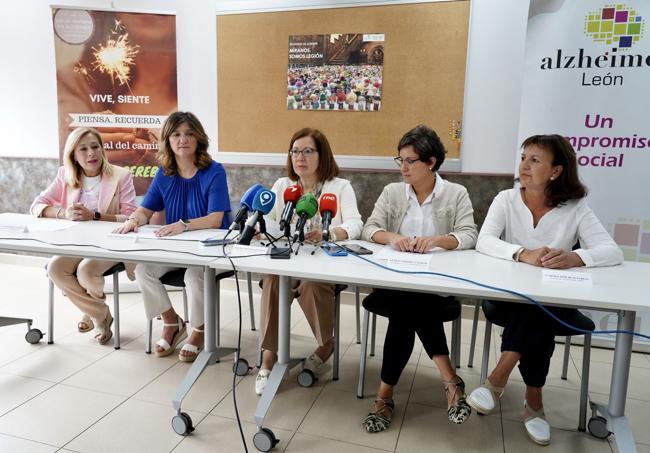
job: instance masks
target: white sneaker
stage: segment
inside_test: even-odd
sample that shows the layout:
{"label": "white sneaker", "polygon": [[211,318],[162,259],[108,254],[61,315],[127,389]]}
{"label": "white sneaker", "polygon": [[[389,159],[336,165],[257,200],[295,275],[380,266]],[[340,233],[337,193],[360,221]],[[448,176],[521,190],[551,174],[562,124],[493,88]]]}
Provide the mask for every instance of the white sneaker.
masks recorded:
{"label": "white sneaker", "polygon": [[262,395],[266,386],[270,373],[271,375],[271,370],[265,369],[260,369],[256,378],[255,383],[255,393],[258,395]]}
{"label": "white sneaker", "polygon": [[531,440],[540,445],[549,445],[551,437],[550,432],[550,426],[545,417],[543,410],[534,411],[528,407],[525,402],[525,416],[524,423],[526,431]]}

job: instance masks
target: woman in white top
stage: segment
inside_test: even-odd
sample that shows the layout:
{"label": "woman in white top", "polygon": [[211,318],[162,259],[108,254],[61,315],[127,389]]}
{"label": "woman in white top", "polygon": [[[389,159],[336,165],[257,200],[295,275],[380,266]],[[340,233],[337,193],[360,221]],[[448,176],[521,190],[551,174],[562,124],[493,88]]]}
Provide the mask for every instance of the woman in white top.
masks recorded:
{"label": "woman in white top", "polygon": [[[473,218],[473,208],[465,187],[444,180],[437,173],[445,158],[445,149],[437,134],[427,126],[421,125],[404,134],[398,145],[398,156],[394,159],[399,166],[404,182],[390,184],[385,187],[364,227],[363,239],[383,244],[389,244],[398,251],[424,253],[436,247],[448,250],[473,248],[478,233]],[[366,431],[373,433],[388,430],[394,409],[393,391],[412,353],[416,334],[420,339],[428,355],[437,366],[447,394],[447,418],[454,423],[464,423],[472,412],[465,401],[464,382],[456,373],[450,361],[443,322],[460,316],[460,304],[452,297],[398,290],[375,289],[362,303],[367,310],[390,318],[385,340],[380,384],[373,408],[363,421]]]}
{"label": "woman in white top", "polygon": [[[534,135],[523,141],[519,170],[521,187],[503,191],[495,197],[479,235],[477,251],[496,257],[547,268],[562,269],[584,266],[603,266],[621,264],[624,255],[587,205],[585,198],[587,190],[578,177],[575,153],[568,141],[559,135]],[[543,414],[542,392],[554,347],[554,321],[534,305],[488,301],[493,313],[506,320],[502,337],[501,355],[497,365],[483,386],[474,390],[468,398],[469,404],[479,413],[486,414],[494,408],[515,366],[519,363],[519,368],[526,386],[524,424],[529,437],[538,444],[544,445],[550,443],[550,427]],[[564,319],[571,315],[571,309],[550,308],[555,314]],[[572,250],[577,243],[579,248]]]}
{"label": "woman in white top", "polygon": [[[359,238],[363,224],[357,206],[355,194],[349,181],[337,177],[339,170],[327,139],[323,133],[316,129],[304,128],[295,133],[290,141],[287,160],[288,177],[281,178],[275,182],[272,189],[277,196],[277,203],[268,216],[269,221],[279,222],[284,206],[284,189],[295,184],[300,185],[303,193],[312,193],[318,200],[322,194],[330,193],[335,195],[337,200],[337,208],[329,229],[329,242]],[[325,283],[293,280],[293,295],[297,298],[318,343],[318,347],[305,361],[305,367],[315,373],[318,369],[332,354],[334,345],[333,336],[335,285],[331,283]],[[263,288],[261,300],[261,345],[264,350],[262,364],[255,383],[255,390],[258,395],[262,394],[272,368],[277,359],[278,331],[279,281],[278,276],[266,276],[263,280]],[[311,242],[320,242],[323,237],[321,216],[316,215],[308,223],[304,239]]]}

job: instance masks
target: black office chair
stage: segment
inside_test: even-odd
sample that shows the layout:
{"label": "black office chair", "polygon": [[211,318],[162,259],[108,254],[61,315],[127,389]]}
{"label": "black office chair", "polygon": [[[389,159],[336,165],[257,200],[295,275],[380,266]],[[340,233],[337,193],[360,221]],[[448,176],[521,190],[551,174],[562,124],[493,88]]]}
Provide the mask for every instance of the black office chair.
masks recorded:
{"label": "black office chair", "polygon": [[[103,273],[104,277],[112,275],[113,277],[113,304],[114,326],[114,347],[116,350],[120,349],[120,326],[119,303],[119,273],[125,270],[125,267],[123,263],[119,262]],[[48,323],[48,344],[53,344],[54,340],[53,332],[54,330],[54,284],[51,279],[48,279],[49,283],[49,300]],[[47,264],[45,267],[47,273]]]}
{"label": "black office chair", "polygon": [[[188,324],[189,320],[187,302],[187,297],[185,287],[184,277],[186,269],[184,268],[180,268],[168,272],[161,277],[160,276],[160,281],[165,285],[182,288],[184,308],[184,322]],[[217,288],[215,292],[217,299],[217,307],[219,307],[219,285],[221,280],[234,276],[234,271],[227,271],[225,272],[219,273],[215,276]],[[145,353],[150,354],[152,350],[152,320],[149,320],[147,324],[147,338],[145,348]],[[220,326],[217,325],[216,338],[217,345],[220,345]]]}
{"label": "black office chair", "polygon": [[[457,300],[452,303],[446,303],[441,314],[441,318],[443,322],[447,322],[452,321],[451,349],[450,354],[451,363],[457,368],[459,367],[460,345],[461,305]],[[366,305],[364,303],[364,316],[362,332],[360,368],[357,389],[357,398],[364,399],[365,373],[366,365],[367,345],[370,317],[371,312],[366,309]],[[376,315],[388,317],[388,311],[384,311],[378,306],[376,311],[372,313],[373,321],[371,347],[371,356],[374,356],[374,351],[376,324]]]}
{"label": "black office chair", "polygon": [[[340,301],[341,293],[349,286],[342,284],[335,284],[335,291],[334,318],[334,339],[333,362],[332,380],[337,381],[339,377],[340,349]],[[309,369],[304,369],[298,374],[297,379],[298,383],[303,387],[311,387],[317,379],[315,375]],[[262,350],[260,342],[258,349],[257,368],[261,368],[263,350]],[[263,280],[259,280],[259,287],[263,289]]]}
{"label": "black office chair", "polygon": [[[591,342],[592,337],[591,333],[585,334],[568,328],[561,324],[556,322],[554,328],[554,336],[565,336],[564,364],[561,378],[566,381],[568,365],[569,351],[571,342],[570,337],[576,335],[584,335],[583,360],[580,392],[579,415],[579,423],[578,430],[584,433],[586,426],[586,415],[587,411],[590,356]],[[504,327],[507,321],[504,310],[498,309],[494,302],[484,299],[482,306],[486,319],[486,323],[482,364],[480,379],[481,384],[486,383],[487,373],[492,323]],[[562,317],[563,321],[582,330],[592,331],[596,328],[592,320],[576,309],[569,309]],[[540,311],[540,316],[549,316],[544,313]]]}

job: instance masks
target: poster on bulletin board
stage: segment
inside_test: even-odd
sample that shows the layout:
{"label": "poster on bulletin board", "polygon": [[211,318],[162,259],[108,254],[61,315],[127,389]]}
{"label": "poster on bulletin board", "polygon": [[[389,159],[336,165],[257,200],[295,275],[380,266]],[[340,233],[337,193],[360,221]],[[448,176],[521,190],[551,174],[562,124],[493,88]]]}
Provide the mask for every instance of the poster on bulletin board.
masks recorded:
{"label": "poster on bulletin board", "polygon": [[382,79],[384,55],[384,33],[348,33],[350,34],[289,35],[287,85],[287,110],[308,110],[364,112],[379,111],[381,107],[382,91]]}
{"label": "poster on bulletin board", "polygon": [[177,109],[177,76],[175,15],[125,12],[52,7],[56,65],[60,152],[61,158],[68,133],[78,127],[91,127],[99,129],[109,161],[113,164],[128,168],[133,175],[137,196],[145,193],[158,167],[156,156],[160,129],[166,117]]}

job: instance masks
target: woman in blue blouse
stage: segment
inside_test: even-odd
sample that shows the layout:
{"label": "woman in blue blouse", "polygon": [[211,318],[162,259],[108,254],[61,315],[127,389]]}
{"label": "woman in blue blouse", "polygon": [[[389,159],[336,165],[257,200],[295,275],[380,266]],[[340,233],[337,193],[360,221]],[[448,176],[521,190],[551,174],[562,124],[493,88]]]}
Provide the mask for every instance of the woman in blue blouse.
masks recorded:
{"label": "woman in blue blouse", "polygon": [[[148,223],[155,211],[165,211],[165,225],[156,231],[156,236],[172,236],[186,231],[213,228],[227,228],[229,221],[230,205],[226,175],[222,165],[212,160],[207,151],[209,140],[199,120],[191,112],[175,112],[169,116],[163,125],[158,156],[160,167],[140,206],[116,232],[123,233],[137,231],[138,227]],[[151,319],[160,314],[163,320],[162,338],[156,343],[155,354],[160,357],[172,354],[178,343],[187,336],[185,324],[174,310],[160,277],[177,268],[152,264],[139,264],[136,268],[136,278],[142,292],[147,319]],[[189,362],[195,359],[203,345],[203,270],[199,268],[187,268],[184,279],[191,307],[190,318],[191,333],[188,340],[179,353],[179,360]]]}

